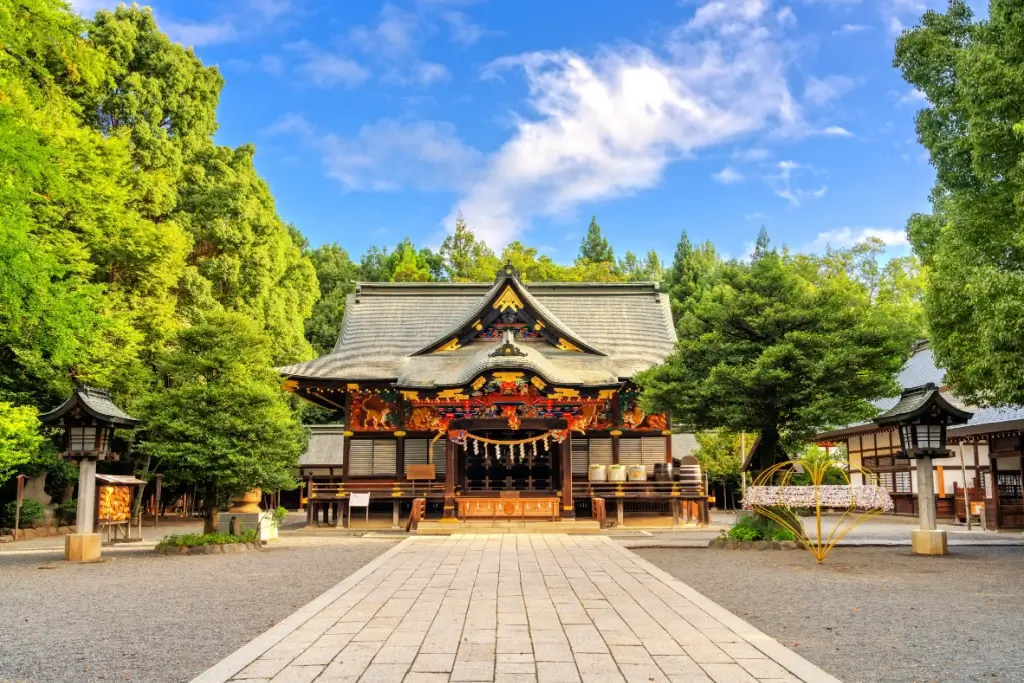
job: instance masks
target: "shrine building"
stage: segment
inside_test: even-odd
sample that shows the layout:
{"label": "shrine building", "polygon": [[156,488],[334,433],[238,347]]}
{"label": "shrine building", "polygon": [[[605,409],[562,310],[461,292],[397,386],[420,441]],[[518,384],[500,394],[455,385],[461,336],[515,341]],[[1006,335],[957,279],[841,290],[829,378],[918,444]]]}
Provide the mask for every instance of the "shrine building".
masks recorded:
{"label": "shrine building", "polygon": [[[511,264],[502,267],[494,283],[360,283],[347,300],[339,338],[329,355],[280,369],[288,391],[344,415],[344,425],[314,426],[311,447],[300,462],[312,523],[321,517],[336,524],[354,492],[369,492],[374,501],[391,500],[397,525],[400,507],[425,500],[425,520],[454,522],[476,518],[564,521],[601,514],[593,498],[610,498],[619,511],[630,500],[679,515],[678,499],[705,501],[700,483],[674,481],[666,464],[672,463],[673,440],[669,415],[644,413],[633,375],[664,361],[677,341],[668,297],[653,283],[525,283]],[[628,469],[632,481],[589,482],[591,466],[616,481]]]}

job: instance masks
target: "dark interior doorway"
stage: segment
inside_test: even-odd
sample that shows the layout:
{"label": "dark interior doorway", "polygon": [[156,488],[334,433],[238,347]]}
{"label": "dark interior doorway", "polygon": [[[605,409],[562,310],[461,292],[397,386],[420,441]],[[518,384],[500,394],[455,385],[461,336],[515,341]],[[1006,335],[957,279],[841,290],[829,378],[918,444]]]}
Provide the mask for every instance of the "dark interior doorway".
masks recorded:
{"label": "dark interior doorway", "polygon": [[[463,490],[470,493],[479,492],[521,491],[526,492],[552,492],[557,479],[558,459],[558,444],[551,440],[546,442],[542,440],[520,446],[486,444],[470,439],[465,446],[460,447],[460,458],[464,464]],[[540,435],[540,431],[488,430],[474,433],[486,438],[499,441],[520,440]]]}

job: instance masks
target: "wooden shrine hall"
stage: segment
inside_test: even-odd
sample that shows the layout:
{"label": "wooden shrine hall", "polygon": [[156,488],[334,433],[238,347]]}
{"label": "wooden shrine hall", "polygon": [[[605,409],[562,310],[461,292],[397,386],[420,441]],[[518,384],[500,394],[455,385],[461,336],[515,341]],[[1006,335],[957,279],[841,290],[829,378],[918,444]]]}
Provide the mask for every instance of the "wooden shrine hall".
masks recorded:
{"label": "wooden shrine hall", "polygon": [[569,522],[578,516],[603,520],[606,500],[616,508],[620,519],[627,505],[699,520],[706,519],[706,496],[698,474],[681,481],[672,468],[672,437],[669,415],[644,413],[632,376],[664,360],[677,341],[668,300],[655,283],[526,283],[511,264],[502,267],[493,283],[360,283],[348,298],[337,345],[324,357],[280,369],[288,390],[344,416],[344,424],[313,427],[313,443],[300,464],[307,488],[309,521],[342,519],[353,494],[369,492],[373,501],[392,501],[396,526],[401,504],[418,517],[444,524],[476,519]]}

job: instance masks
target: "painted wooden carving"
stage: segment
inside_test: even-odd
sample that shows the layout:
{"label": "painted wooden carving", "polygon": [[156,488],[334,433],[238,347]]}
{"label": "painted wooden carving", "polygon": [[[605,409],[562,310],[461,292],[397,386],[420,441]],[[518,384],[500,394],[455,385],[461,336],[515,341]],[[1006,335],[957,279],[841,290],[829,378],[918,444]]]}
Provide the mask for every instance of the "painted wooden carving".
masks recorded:
{"label": "painted wooden carving", "polygon": [[350,429],[354,431],[370,431],[374,432],[395,431],[398,427],[399,414],[397,393],[393,391],[382,391],[380,392],[352,392],[351,397],[351,412]]}
{"label": "painted wooden carving", "polygon": [[666,429],[668,423],[666,415],[662,413],[646,414],[639,405],[639,392],[632,389],[624,389],[619,394],[620,420],[622,429],[636,431],[658,431]]}

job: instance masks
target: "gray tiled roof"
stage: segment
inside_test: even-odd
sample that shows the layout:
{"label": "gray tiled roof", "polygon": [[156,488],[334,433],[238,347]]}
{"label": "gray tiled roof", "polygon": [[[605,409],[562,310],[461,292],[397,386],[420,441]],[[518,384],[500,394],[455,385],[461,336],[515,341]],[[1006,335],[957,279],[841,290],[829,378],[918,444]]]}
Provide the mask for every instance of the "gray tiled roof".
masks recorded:
{"label": "gray tiled roof", "polygon": [[[966,433],[979,433],[979,427],[988,426],[997,429],[999,425],[1017,422],[1024,422],[1024,406],[1015,406],[996,408],[977,408],[965,405],[951,390],[943,394],[954,406],[974,412],[973,416],[966,424],[949,426],[948,435],[954,437]],[[897,382],[903,390],[931,383],[944,388],[944,370],[936,366],[933,353],[928,343],[920,343],[903,367],[897,377]],[[879,427],[872,421],[851,424],[822,434],[826,435],[838,432],[855,432],[875,430]],[[871,402],[878,408],[880,414],[893,409],[899,401],[899,397],[888,397]]]}
{"label": "gray tiled roof", "polygon": [[133,427],[138,424],[139,420],[129,415],[115,405],[107,391],[84,385],[79,385],[69,399],[53,410],[39,416],[40,421],[44,423],[54,422],[71,410],[74,406],[79,405],[90,415],[99,420],[110,422],[119,427]]}
{"label": "gray tiled roof", "polygon": [[335,466],[339,467],[343,465],[344,427],[339,425],[313,425],[309,427],[311,433],[307,451],[299,457],[299,467],[322,466]]}
{"label": "gray tiled roof", "polygon": [[[457,351],[411,356],[432,340],[438,339],[478,309],[485,297],[497,292],[491,283],[369,283],[361,285],[357,294],[349,295],[339,340],[332,353],[317,359],[281,368],[282,373],[291,377],[354,380],[407,380],[417,383],[459,372],[458,365],[476,357],[480,346],[493,350],[498,345],[492,342],[475,342]],[[604,383],[609,377],[623,378],[664,361],[677,341],[667,296],[658,293],[655,283],[541,283],[525,285],[535,302],[577,336],[608,355],[559,351],[545,342],[527,342],[520,346],[537,350],[529,358],[567,381],[571,377],[578,383]]]}

